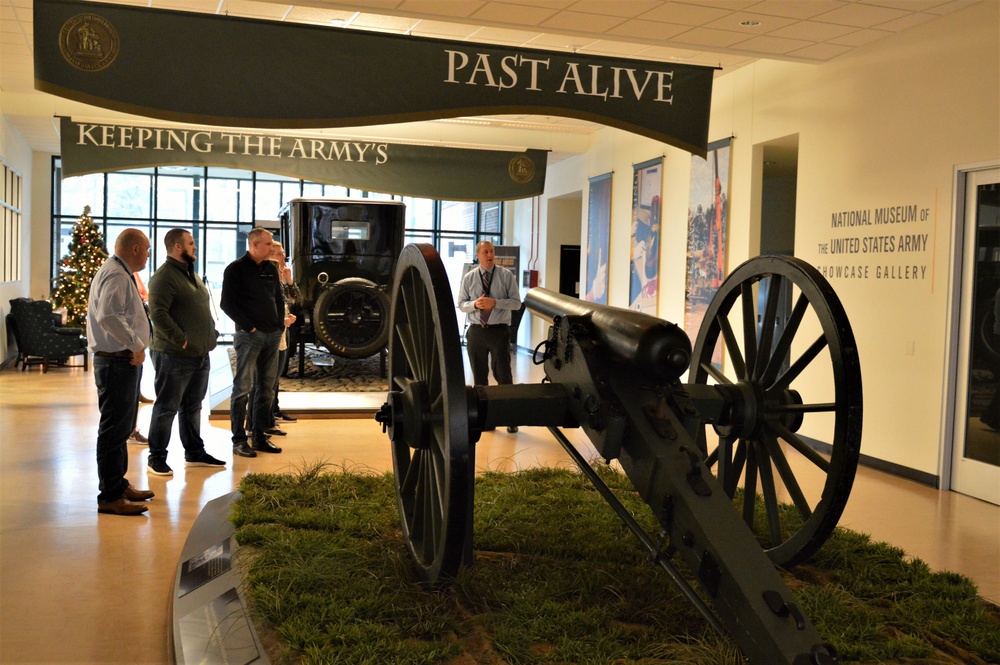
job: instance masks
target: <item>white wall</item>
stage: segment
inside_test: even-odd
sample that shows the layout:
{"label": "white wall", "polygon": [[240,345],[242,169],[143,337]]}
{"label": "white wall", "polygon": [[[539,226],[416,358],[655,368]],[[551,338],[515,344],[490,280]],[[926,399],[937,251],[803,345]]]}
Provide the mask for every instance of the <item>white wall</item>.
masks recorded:
{"label": "white wall", "polygon": [[[867,279],[830,278],[854,327],[862,364],[865,406],[863,454],[933,476],[939,475],[942,428],[950,397],[943,392],[952,274],[953,213],[951,207],[954,166],[1000,158],[1000,3],[988,0],[850,53],[822,66],[762,60],[716,79],[709,141],[734,136],[729,199],[728,268],[732,269],[754,254],[759,243],[759,163],[759,144],[798,133],[799,143],[795,254],[817,266],[867,266]],[[613,171],[609,304],[627,307],[632,165],[665,154],[659,317],[682,323],[685,270],[686,222],[690,154],[611,128],[596,133],[588,154],[550,166],[543,202],[571,191],[582,190],[586,217],[587,178]],[[823,254],[820,247],[840,238],[927,233],[925,251]],[[911,223],[880,226],[832,228],[833,214],[845,211],[873,211],[894,206],[915,206],[925,218]],[[878,278],[884,267],[897,270],[918,265],[919,279]],[[545,334],[540,325],[531,327],[535,343]],[[582,220],[581,244],[586,245],[586,219]]]}

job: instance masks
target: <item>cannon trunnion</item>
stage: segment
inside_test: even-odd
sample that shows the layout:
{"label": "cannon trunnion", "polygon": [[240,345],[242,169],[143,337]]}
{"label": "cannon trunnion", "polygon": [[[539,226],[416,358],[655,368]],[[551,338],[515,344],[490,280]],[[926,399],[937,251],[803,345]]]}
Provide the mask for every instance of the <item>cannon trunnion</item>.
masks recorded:
{"label": "cannon trunnion", "polygon": [[[377,418],[390,434],[403,535],[423,582],[445,584],[463,564],[471,563],[475,444],[484,428],[507,425],[547,426],[648,551],[715,629],[732,636],[752,663],[797,665],[837,663],[837,654],[821,639],[797,606],[773,564],[788,565],[811,555],[832,532],[849,495],[859,453],[861,418],[860,368],[849,323],[832,289],[812,267],[795,259],[768,257],[750,260],[732,273],[708,308],[695,347],[677,326],[637,312],[583,302],[541,289],[529,290],[526,308],[552,323],[547,340],[535,350],[536,362],[544,362],[546,379],[542,384],[466,387],[455,310],[441,259],[430,245],[410,245],[400,254],[391,302],[390,392]],[[563,427],[581,427],[605,461],[617,460],[662,527],[657,538],[647,535],[561,431]],[[829,457],[815,452],[801,432],[805,422],[832,445]],[[681,559],[702,591],[694,590],[673,564]],[[716,345],[723,339],[728,373],[717,368]],[[790,293],[795,300],[783,320],[781,305]],[[746,497],[735,510],[733,498],[741,484]],[[789,498],[795,513],[780,510],[778,499]],[[808,375],[808,389],[792,385]],[[690,384],[678,380],[689,369]]]}

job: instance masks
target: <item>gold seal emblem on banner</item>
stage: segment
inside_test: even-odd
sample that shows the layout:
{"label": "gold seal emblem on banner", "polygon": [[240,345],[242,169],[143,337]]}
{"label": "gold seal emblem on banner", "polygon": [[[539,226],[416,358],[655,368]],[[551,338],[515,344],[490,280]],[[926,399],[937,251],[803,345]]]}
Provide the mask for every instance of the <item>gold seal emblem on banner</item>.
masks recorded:
{"label": "gold seal emblem on banner", "polygon": [[105,18],[92,14],[80,14],[66,21],[60,30],[59,41],[60,50],[65,60],[78,69],[90,72],[102,71],[113,63],[120,51],[120,41],[117,31]]}
{"label": "gold seal emblem on banner", "polygon": [[508,170],[510,176],[513,181],[519,184],[525,184],[533,180],[535,173],[535,166],[533,160],[527,156],[523,155],[519,155],[511,159]]}

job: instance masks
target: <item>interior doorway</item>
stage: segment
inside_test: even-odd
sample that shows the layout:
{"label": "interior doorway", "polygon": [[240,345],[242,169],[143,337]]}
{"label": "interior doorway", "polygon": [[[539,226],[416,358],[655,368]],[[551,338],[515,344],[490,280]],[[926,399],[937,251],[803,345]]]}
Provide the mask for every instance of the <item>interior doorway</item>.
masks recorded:
{"label": "interior doorway", "polygon": [[955,367],[954,431],[951,437],[951,489],[996,504],[1000,504],[1000,323],[997,319],[1000,315],[1000,165],[991,167],[960,171],[958,175],[956,225],[961,243],[961,252],[957,276],[959,280],[957,337]]}
{"label": "interior doorway", "polygon": [[760,144],[761,168],[760,221],[760,254],[794,255],[795,220],[797,193],[798,135],[796,134]]}
{"label": "interior doorway", "polygon": [[[797,189],[798,139],[797,134],[759,144],[755,153],[760,161],[760,215],[759,254],[794,256]],[[791,313],[793,293],[789,282],[783,281],[775,324],[773,339],[776,345]],[[764,280],[759,284],[757,312],[764,313],[770,280]],[[787,356],[783,361],[781,370],[787,369],[790,361]],[[758,334],[762,315],[758,314]]]}
{"label": "interior doorway", "polygon": [[581,246],[578,244],[574,245],[560,245],[560,252],[559,277],[559,293],[565,295],[575,298],[579,298],[580,274]]}

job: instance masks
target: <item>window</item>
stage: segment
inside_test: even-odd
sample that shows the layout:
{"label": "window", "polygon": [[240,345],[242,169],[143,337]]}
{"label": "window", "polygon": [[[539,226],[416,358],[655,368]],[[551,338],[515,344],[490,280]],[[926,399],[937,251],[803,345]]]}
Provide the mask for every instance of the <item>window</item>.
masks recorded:
{"label": "window", "polygon": [[0,281],[5,282],[19,281],[21,277],[21,241],[22,221],[21,200],[23,192],[22,178],[16,171],[5,162],[2,162],[3,172],[3,181],[0,185],[0,211],[2,211],[2,224],[0,242],[0,262]]}
{"label": "window", "polygon": [[[459,282],[463,267],[474,260],[475,246],[481,239],[499,243],[502,235],[502,203],[442,202],[429,199],[394,196],[320,183],[308,182],[286,176],[218,167],[169,166],[85,175],[61,179],[61,158],[53,158],[52,250],[50,276],[56,277],[60,258],[67,254],[73,227],[87,205],[109,248],[125,227],[141,228],[151,239],[151,261],[142,276],[145,281],[165,259],[164,236],[172,227],[190,229],[198,248],[195,270],[203,277],[212,295],[213,308],[218,305],[224,268],[246,251],[246,235],[257,223],[276,220],[281,206],[292,197],[402,199],[407,206],[406,242],[430,243],[439,249],[454,288]],[[9,247],[20,248],[20,178],[4,164],[4,279],[7,279]],[[342,239],[360,238],[367,233],[367,225],[349,221],[337,229]],[[215,311],[222,334],[233,333],[232,321]],[[8,202],[8,193],[13,191],[16,180],[16,205]],[[9,260],[20,275],[19,255]]]}

